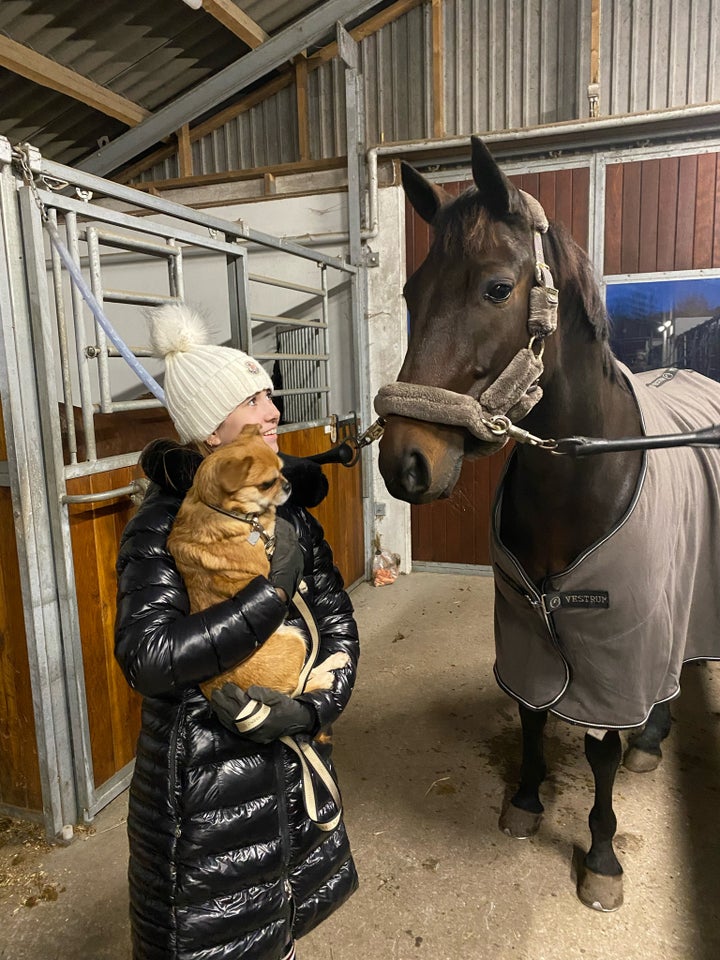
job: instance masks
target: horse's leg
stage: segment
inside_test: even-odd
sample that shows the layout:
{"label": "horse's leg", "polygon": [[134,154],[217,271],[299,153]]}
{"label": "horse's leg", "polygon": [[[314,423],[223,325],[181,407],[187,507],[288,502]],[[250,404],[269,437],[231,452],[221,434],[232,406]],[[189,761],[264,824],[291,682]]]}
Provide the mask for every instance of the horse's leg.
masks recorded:
{"label": "horse's leg", "polygon": [[622,868],[615,854],[612,841],[616,831],[617,823],[612,804],[613,787],[616,774],[621,761],[622,751],[620,737],[618,731],[607,731],[602,739],[590,733],[585,735],[585,753],[593,772],[595,787],[594,804],[589,816],[589,823],[592,839],[591,846],[579,871],[577,890],[580,900],[586,905],[601,911],[612,911],[620,907],[623,901]]}
{"label": "horse's leg", "polygon": [[524,839],[534,834],[539,828],[544,808],[539,797],[539,787],[545,778],[546,770],[543,747],[543,733],[547,717],[547,711],[531,711],[520,704],[519,709],[522,731],[522,758],[520,783],[517,791],[501,814],[499,824],[501,830],[512,837]]}
{"label": "horse's leg", "polygon": [[651,711],[646,724],[642,731],[632,734],[629,739],[623,762],[624,766],[634,772],[647,772],[655,770],[659,764],[662,757],[661,742],[669,735],[672,723],[669,702],[656,704]]}

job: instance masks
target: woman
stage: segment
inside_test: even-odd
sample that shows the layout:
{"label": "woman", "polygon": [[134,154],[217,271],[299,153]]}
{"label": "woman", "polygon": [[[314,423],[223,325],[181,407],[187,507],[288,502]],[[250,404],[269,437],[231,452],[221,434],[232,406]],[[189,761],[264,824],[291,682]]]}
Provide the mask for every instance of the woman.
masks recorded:
{"label": "woman", "polygon": [[[210,345],[201,319],[186,306],[166,305],[149,315],[153,352],[164,357],[166,404],[185,447],[164,439],[145,449],[140,462],[152,483],[143,502],[123,533],[117,565],[118,591],[115,655],[130,685],[143,695],[142,722],[128,813],[130,905],[134,960],[278,960],[295,957],[294,940],[319,924],[356,889],[357,878],[344,826],[323,833],[308,817],[303,802],[299,762],[278,737],[302,732],[312,736],[335,720],[347,704],[353,686],[359,649],[352,607],[320,526],[305,507],[317,505],[328,490],[321,468],[308,461],[284,457],[284,472],[294,487],[290,500],[279,509],[276,546],[268,579],[260,575],[234,597],[191,616],[187,594],[167,547],[167,536],[202,455],[233,440],[245,424],[259,424],[266,442],[276,451],[279,414],[271,397],[272,383],[261,366],[241,351]],[[321,659],[339,650],[350,655],[350,666],[337,671],[333,690],[298,697],[269,696],[270,712],[263,725],[241,736],[233,722],[245,697],[238,687],[226,687],[212,704],[205,699],[197,685],[236,665],[266,640],[284,619],[302,628],[304,624],[290,600],[300,579],[308,586],[304,597],[318,625]]]}

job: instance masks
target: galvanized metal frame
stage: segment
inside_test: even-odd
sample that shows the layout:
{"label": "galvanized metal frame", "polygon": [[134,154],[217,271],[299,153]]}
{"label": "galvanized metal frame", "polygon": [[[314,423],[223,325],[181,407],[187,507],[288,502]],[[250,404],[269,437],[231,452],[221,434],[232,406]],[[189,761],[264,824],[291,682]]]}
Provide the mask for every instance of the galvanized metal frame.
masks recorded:
{"label": "galvanized metal frame", "polygon": [[[363,198],[365,194],[365,174],[364,153],[366,149],[364,88],[362,75],[358,72],[359,54],[358,45],[339,22],[336,28],[338,49],[345,67],[345,104],[348,192],[348,226],[350,253],[350,263],[357,267],[358,273],[352,276],[352,329],[356,363],[354,371],[356,395],[358,399],[358,410],[361,424],[369,426],[375,418],[370,399],[370,381],[368,330],[366,320],[367,284],[362,232],[363,212]],[[373,535],[375,518],[374,494],[371,468],[364,461],[362,468],[363,529],[365,543],[370,543]],[[372,565],[371,551],[366,551],[366,576],[370,578]]]}
{"label": "galvanized metal frame", "polygon": [[7,141],[0,140],[0,216],[3,222],[0,237],[0,322],[3,328],[0,343],[0,386],[8,454],[8,473],[15,515],[15,531],[19,563],[22,598],[30,671],[45,828],[49,835],[61,834],[63,827],[75,822],[77,810],[61,621],[61,600],[58,594],[54,564],[49,561],[54,552],[44,457],[36,439],[42,435],[42,418],[36,386],[30,373],[34,368],[34,353],[29,318],[30,311],[25,274],[18,252],[24,247],[15,178]]}
{"label": "galvanized metal frame", "polygon": [[[72,497],[66,493],[66,480],[137,463],[138,452],[98,460],[93,427],[93,412],[159,405],[157,401],[112,401],[108,359],[117,355],[94,323],[95,351],[87,349],[83,303],[72,284],[68,313],[63,287],[63,272],[57,256],[47,257],[40,205],[53,224],[62,215],[73,260],[80,265],[80,241],[86,240],[93,293],[100,302],[147,303],[183,297],[182,243],[225,254],[231,309],[231,342],[238,346],[251,345],[247,241],[317,263],[323,273],[319,290],[263,276],[262,281],[320,297],[325,337],[329,326],[327,271],[329,267],[350,277],[354,318],[357,312],[358,267],[287,241],[52,163],[46,163],[36,151],[30,152],[36,176],[58,179],[83,195],[73,196],[51,190],[41,181],[32,189],[12,171],[10,144],[0,137],[0,310],[3,335],[0,368],[9,456],[7,475],[19,518],[16,526],[41,770],[46,831],[53,836],[82,816],[89,820],[127,785],[133,768],[130,763],[98,788],[94,780],[68,509],[69,502],[96,502],[134,492],[132,484],[110,492]],[[106,245],[168,260],[169,296],[105,289],[99,246]],[[64,465],[57,398],[61,397],[69,409],[73,404],[67,319],[72,316],[87,453],[85,462],[78,462],[75,430],[69,429],[70,464]],[[156,223],[89,200],[86,190],[175,218],[172,225]],[[100,403],[93,403],[88,361],[99,358]],[[182,221],[207,228],[201,235],[183,228]],[[132,230],[135,236],[127,238],[112,231],[115,226]],[[62,360],[60,382],[56,384],[57,352]],[[8,253],[23,248],[24,262]],[[329,407],[325,418],[306,426],[329,423]],[[35,383],[27,372],[35,367]]]}

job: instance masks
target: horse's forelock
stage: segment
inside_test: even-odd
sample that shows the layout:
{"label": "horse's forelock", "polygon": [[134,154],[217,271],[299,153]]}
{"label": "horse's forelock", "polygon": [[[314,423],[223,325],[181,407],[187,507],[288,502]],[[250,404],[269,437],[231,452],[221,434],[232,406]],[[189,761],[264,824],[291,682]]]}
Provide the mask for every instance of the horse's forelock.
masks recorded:
{"label": "horse's forelock", "polygon": [[[471,187],[451,202],[440,209],[433,224],[435,242],[444,253],[469,257],[478,255],[492,237],[492,230],[497,221],[491,216],[482,201],[477,188]],[[505,222],[520,228],[528,223],[529,217],[524,210],[509,216]]]}

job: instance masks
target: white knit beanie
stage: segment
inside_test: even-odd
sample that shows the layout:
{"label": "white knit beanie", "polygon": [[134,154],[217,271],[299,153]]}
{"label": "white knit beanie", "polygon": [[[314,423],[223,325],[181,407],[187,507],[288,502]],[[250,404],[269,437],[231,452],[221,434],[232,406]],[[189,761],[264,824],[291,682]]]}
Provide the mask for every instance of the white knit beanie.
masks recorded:
{"label": "white knit beanie", "polygon": [[149,325],[151,350],[155,356],[164,358],[166,368],[164,386],[167,409],[183,442],[205,440],[241,402],[259,391],[272,390],[272,381],[260,364],[244,352],[230,347],[211,345],[208,324],[194,308],[182,303],[168,303],[146,312]]}

